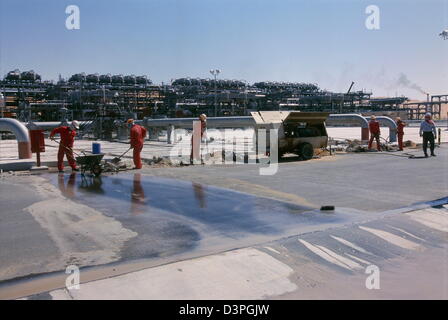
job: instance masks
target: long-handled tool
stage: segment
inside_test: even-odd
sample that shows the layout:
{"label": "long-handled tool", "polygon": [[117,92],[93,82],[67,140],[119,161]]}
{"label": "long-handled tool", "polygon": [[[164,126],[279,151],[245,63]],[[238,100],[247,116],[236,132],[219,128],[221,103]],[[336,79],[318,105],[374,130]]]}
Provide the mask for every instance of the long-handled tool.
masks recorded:
{"label": "long-handled tool", "polygon": [[[55,139],[51,139],[54,141],[59,144],[59,145],[63,147],[67,150],[73,153],[74,155],[79,156],[81,155],[77,154],[74,150],[73,152],[73,149],[66,146],[61,142],[60,142]],[[82,149],[81,151],[85,156],[85,153]]]}
{"label": "long-handled tool", "polygon": [[115,164],[119,162],[124,155],[129,152],[132,148],[131,146],[129,149],[124,152],[121,156],[113,158],[110,162],[115,163]]}

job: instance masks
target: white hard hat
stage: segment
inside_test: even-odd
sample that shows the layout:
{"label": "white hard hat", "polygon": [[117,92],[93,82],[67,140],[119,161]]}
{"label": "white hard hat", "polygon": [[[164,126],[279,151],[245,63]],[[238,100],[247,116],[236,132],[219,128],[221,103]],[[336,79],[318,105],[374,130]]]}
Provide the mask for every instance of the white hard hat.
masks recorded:
{"label": "white hard hat", "polygon": [[79,128],[79,122],[75,120],[74,120],[71,122],[71,126],[74,128],[78,130]]}

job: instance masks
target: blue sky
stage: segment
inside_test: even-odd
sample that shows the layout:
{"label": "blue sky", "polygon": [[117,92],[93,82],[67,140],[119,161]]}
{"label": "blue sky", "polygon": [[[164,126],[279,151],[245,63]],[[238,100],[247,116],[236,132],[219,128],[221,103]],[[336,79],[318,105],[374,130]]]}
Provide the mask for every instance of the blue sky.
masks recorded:
{"label": "blue sky", "polygon": [[[444,41],[437,34],[448,27],[448,0],[339,0],[276,0],[38,0],[0,0],[0,72],[2,76],[16,67],[22,70],[34,69],[46,80],[57,79],[59,73],[65,78],[76,72],[148,75],[155,83],[167,82],[177,77],[211,77],[208,70],[218,68],[222,70],[220,77],[227,79],[243,79],[251,82],[267,80],[317,83],[321,88],[336,91],[347,91],[351,81],[355,81],[354,90],[367,89],[377,96],[401,94],[416,98],[425,97],[417,90],[410,88],[413,84],[432,94],[448,93],[448,40]],[[370,3],[380,7],[380,30],[368,30],[364,25],[367,15],[364,10]],[[65,26],[66,17],[65,8],[73,4],[80,8],[81,30],[67,30]],[[396,81],[404,75],[410,81],[406,86]]]}

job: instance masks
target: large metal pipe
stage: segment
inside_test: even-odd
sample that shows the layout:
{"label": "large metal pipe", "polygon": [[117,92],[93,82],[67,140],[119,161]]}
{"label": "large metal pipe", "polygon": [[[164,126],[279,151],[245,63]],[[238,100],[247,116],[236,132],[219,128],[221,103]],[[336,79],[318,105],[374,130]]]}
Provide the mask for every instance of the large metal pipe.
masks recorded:
{"label": "large metal pipe", "polygon": [[[369,139],[369,131],[368,120],[360,114],[330,114],[326,122],[327,126],[337,125],[339,124],[361,126],[361,140],[365,141]],[[172,118],[154,119],[146,118],[143,120],[136,120],[135,122],[149,128],[165,128],[170,131],[173,131],[173,128],[188,128],[192,129],[193,121],[199,120],[196,118]],[[207,126],[210,128],[224,128],[247,127],[255,127],[255,122],[252,116],[240,116],[238,117],[211,117],[207,118]],[[390,128],[390,142],[396,142],[396,123],[389,117],[380,116],[376,118],[383,124]],[[34,122],[35,125],[42,129],[52,129],[62,124],[59,122]],[[91,121],[80,121],[81,125],[89,123]]]}
{"label": "large metal pipe", "polygon": [[[154,119],[146,118],[143,120],[136,120],[135,122],[149,128],[167,128],[171,126],[178,128],[192,128],[192,122],[198,120],[197,118],[172,118]],[[211,117],[207,118],[207,123],[208,127],[218,128],[219,127],[226,127],[230,128],[235,127],[251,127],[255,126],[255,122],[252,116],[241,116],[237,117]],[[342,123],[359,125],[363,128],[368,128],[368,122],[361,115],[355,114],[331,114],[328,119],[332,123],[338,124]],[[63,124],[60,122],[34,122],[32,123],[41,129],[53,129]],[[81,126],[88,123],[91,121],[80,121]]]}
{"label": "large metal pipe", "polygon": [[369,140],[369,129],[368,122],[362,115],[356,114],[330,114],[325,124],[330,126],[336,124],[346,124],[359,125],[361,128],[361,140],[364,141]]}
{"label": "large metal pipe", "polygon": [[[369,139],[369,133],[368,122],[362,115],[356,114],[331,114],[326,121],[327,125],[345,124],[361,126],[361,140],[365,141]],[[237,127],[255,127],[255,122],[252,116],[241,116],[239,117],[213,117],[207,118],[207,125],[209,128],[230,127],[228,128]],[[171,131],[173,127],[182,128],[192,128],[193,121],[197,120],[197,118],[176,118],[154,119],[145,118],[142,122],[143,125],[149,128],[166,128]]]}
{"label": "large metal pipe", "polygon": [[[382,125],[387,126],[389,129],[389,141],[392,142],[396,142],[397,140],[397,126],[395,121],[389,117],[385,116],[376,116],[376,120],[378,120],[381,126]],[[368,118],[366,117],[366,119],[370,119]]]}
{"label": "large metal pipe", "polygon": [[[29,128],[34,128],[44,130],[51,130],[60,126],[65,125],[70,125],[66,122],[55,121],[53,122],[30,122],[25,125]],[[92,123],[92,121],[79,121],[80,126],[82,126],[87,125]]]}
{"label": "large metal pipe", "polygon": [[18,149],[19,159],[28,159],[32,158],[30,138],[29,137],[29,133],[25,125],[14,119],[8,118],[0,118],[0,131],[7,131],[12,132],[15,136],[18,142]]}
{"label": "large metal pipe", "polygon": [[[215,128],[221,128],[228,127],[226,128],[239,127],[251,127],[255,126],[255,122],[252,116],[242,116],[238,117],[207,117],[207,126]],[[167,128],[171,126],[178,128],[192,128],[193,122],[198,120],[198,118],[175,118],[153,119],[145,118],[142,122],[143,125],[150,128],[153,127],[163,127]]]}
{"label": "large metal pipe", "polygon": [[[185,128],[192,129],[193,125],[193,121],[198,121],[198,118],[174,118],[154,119],[150,119],[146,118],[140,122],[141,124],[148,128],[166,128],[167,132],[167,143],[170,144],[174,142],[174,138],[175,128]],[[210,128],[226,128],[249,127],[255,127],[255,122],[252,116],[241,116],[239,117],[207,117],[207,126]]]}

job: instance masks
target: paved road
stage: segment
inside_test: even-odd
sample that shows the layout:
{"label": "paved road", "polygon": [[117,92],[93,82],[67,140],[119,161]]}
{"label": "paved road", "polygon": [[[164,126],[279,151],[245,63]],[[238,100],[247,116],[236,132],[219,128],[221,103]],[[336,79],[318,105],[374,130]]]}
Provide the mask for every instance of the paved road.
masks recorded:
{"label": "paved road", "polygon": [[[27,295],[60,286],[62,282],[52,281],[61,273],[50,273],[62,270],[69,264],[108,267],[85,269],[85,275],[89,271],[93,279],[240,248],[247,248],[292,237],[360,223],[380,219],[379,213],[421,202],[447,197],[447,165],[448,147],[437,149],[438,157],[425,159],[410,159],[389,154],[358,154],[344,155],[305,162],[281,162],[277,175],[259,176],[259,165],[196,166],[192,167],[147,169],[126,174],[105,176],[101,179],[83,179],[78,175],[45,174],[40,176],[8,176],[0,179],[0,202],[2,206],[0,242],[3,248],[0,254],[0,292],[6,298],[12,291]],[[29,280],[9,281],[31,274],[48,274],[48,278],[36,277],[46,284],[12,288]],[[337,206],[336,214],[327,214],[315,211],[316,207],[329,204]],[[419,229],[409,228],[408,232],[422,238]],[[383,259],[389,259],[388,254],[382,254]],[[341,235],[351,236],[345,230]],[[384,230],[384,223],[377,228]]]}
{"label": "paved road", "polygon": [[[388,210],[418,202],[441,198],[447,196],[448,184],[448,144],[436,149],[437,157],[409,159],[403,152],[393,152],[346,154],[309,161],[296,161],[280,163],[277,174],[271,176],[259,174],[260,165],[216,166],[197,166],[189,168],[174,168],[148,169],[144,172],[153,175],[176,178],[229,188],[258,195],[310,206],[333,205],[374,212]],[[421,157],[422,153],[419,149],[406,152]]]}
{"label": "paved road", "polygon": [[29,298],[66,299],[94,299],[100,297],[106,299],[197,299],[422,299],[448,299],[448,244],[446,236],[448,229],[448,206],[436,206],[425,209],[389,215],[377,220],[287,238],[250,247],[147,269],[81,285],[80,290],[56,290]]}

